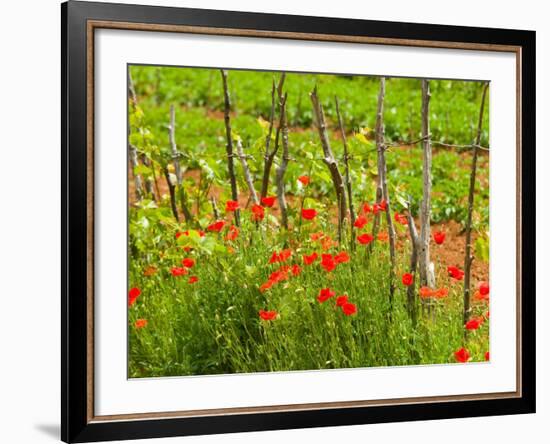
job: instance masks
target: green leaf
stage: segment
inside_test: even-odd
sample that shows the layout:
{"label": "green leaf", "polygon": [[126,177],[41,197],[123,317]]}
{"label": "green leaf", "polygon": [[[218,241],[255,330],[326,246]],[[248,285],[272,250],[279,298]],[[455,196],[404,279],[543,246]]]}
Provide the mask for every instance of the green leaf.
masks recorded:
{"label": "green leaf", "polygon": [[487,262],[489,261],[489,239],[487,235],[483,235],[479,237],[478,237],[475,243],[475,245],[476,257],[480,260]]}
{"label": "green leaf", "polygon": [[152,176],[152,170],[151,168],[147,166],[142,164],[138,164],[134,169],[134,173],[137,175],[141,175],[146,178]]}
{"label": "green leaf", "polygon": [[359,142],[368,146],[372,146],[373,144],[373,142],[367,139],[363,133],[356,133],[354,136],[356,140],[360,141]]}

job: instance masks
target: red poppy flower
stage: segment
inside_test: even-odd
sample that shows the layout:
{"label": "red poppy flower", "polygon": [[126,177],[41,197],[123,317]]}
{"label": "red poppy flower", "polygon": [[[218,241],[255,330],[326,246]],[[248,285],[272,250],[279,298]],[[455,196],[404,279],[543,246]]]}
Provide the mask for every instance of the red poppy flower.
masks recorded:
{"label": "red poppy flower", "polygon": [[188,231],[186,232],[187,234],[178,231],[177,233],[176,231],[175,238],[177,239],[181,236],[185,234],[186,235],[188,235]]}
{"label": "red poppy flower", "polygon": [[433,234],[433,237],[436,244],[441,245],[444,241],[446,236],[445,232],[441,231],[438,231]]}
{"label": "red poppy flower", "polygon": [[345,315],[348,316],[355,314],[357,312],[357,308],[355,304],[348,302],[347,302],[342,305],[342,310]]}
{"label": "red poppy flower", "polygon": [[149,322],[145,319],[137,319],[134,324],[136,329],[140,329],[146,327],[148,323]]}
{"label": "red poppy flower", "polygon": [[319,303],[322,303],[326,301],[332,297],[335,296],[335,292],[331,290],[329,289],[331,288],[325,288],[321,289],[317,298],[317,301],[318,299]]}
{"label": "red poppy flower", "polygon": [[448,272],[451,277],[457,280],[462,280],[464,276],[464,271],[460,270],[458,267],[454,266],[448,266],[447,269]]}
{"label": "red poppy flower", "polygon": [[373,211],[372,207],[368,204],[370,203],[364,203],[362,207],[362,212],[365,214],[367,214]]}
{"label": "red poppy flower", "polygon": [[336,267],[336,262],[331,254],[322,254],[321,266],[325,269],[325,271],[329,272],[333,271]]}
{"label": "red poppy flower", "polygon": [[288,279],[288,273],[286,270],[282,269],[272,273],[269,277],[269,281],[270,281],[274,284],[282,281]]}
{"label": "red poppy flower", "polygon": [[275,310],[271,311],[259,310],[259,315],[262,320],[269,321],[274,320],[277,316],[278,314]]}
{"label": "red poppy flower", "polygon": [[188,283],[191,284],[193,284],[199,281],[199,278],[196,276],[192,276],[188,279]]}
{"label": "red poppy flower", "polygon": [[448,296],[448,289],[444,288],[440,288],[436,290],[435,291],[433,295],[433,296],[437,298],[444,298]]}
{"label": "red poppy flower", "polygon": [[479,318],[473,318],[466,322],[465,327],[468,330],[476,330],[481,326],[483,322],[483,318],[481,317],[477,317]]}
{"label": "red poppy flower", "polygon": [[191,258],[184,258],[182,261],[182,265],[187,268],[192,268],[195,264],[195,260]]}
{"label": "red poppy flower", "polygon": [[296,264],[295,263],[292,267],[291,271],[294,276],[296,276],[300,275],[302,270],[300,266]]}
{"label": "red poppy flower", "polygon": [[317,215],[317,211],[314,209],[302,209],[302,218],[308,220],[313,220]]}
{"label": "red poppy flower", "polygon": [[406,216],[398,213],[399,212],[395,212],[394,217],[394,218],[396,222],[401,224],[402,225],[408,225],[408,221]]}
{"label": "red poppy flower", "polygon": [[343,296],[338,296],[336,300],[336,306],[341,307],[348,302],[348,296],[346,295],[341,295]]}
{"label": "red poppy flower", "polygon": [[379,208],[381,211],[385,211],[387,208],[387,204],[386,200],[382,199],[379,203]]}
{"label": "red poppy flower", "polygon": [[489,284],[488,282],[480,282],[479,285],[479,291],[482,296],[484,296],[488,295],[490,291]]}
{"label": "red poppy flower", "polygon": [[474,300],[488,302],[489,300],[489,295],[482,295],[479,289],[474,292]]}
{"label": "red poppy flower", "polygon": [[188,274],[187,270],[185,268],[181,267],[173,267],[171,270],[171,274],[175,277],[182,276]]}
{"label": "red poppy flower", "polygon": [[490,359],[490,354],[488,350],[486,353],[485,351],[485,361],[489,361]]}
{"label": "red poppy flower", "polygon": [[464,363],[468,362],[469,358],[470,360],[470,355],[469,351],[464,348],[460,348],[460,349],[454,352],[455,359],[459,362]]}
{"label": "red poppy flower", "polygon": [[252,220],[255,221],[260,221],[264,219],[265,213],[264,207],[260,205],[254,204],[251,208],[252,216]]}
{"label": "red poppy flower", "polygon": [[315,252],[311,253],[313,254],[307,255],[303,255],[302,257],[305,265],[310,265],[315,262],[318,257],[318,254]]}
{"label": "red poppy flower", "polygon": [[284,249],[279,252],[275,251],[270,258],[269,261],[270,264],[280,262],[284,262],[288,260],[292,255],[292,250],[288,249]]}
{"label": "red poppy flower", "polygon": [[138,288],[136,287],[129,289],[129,297],[128,302],[129,306],[133,305],[136,301],[139,296],[140,296],[141,292],[142,291]]}
{"label": "red poppy flower", "polygon": [[334,246],[338,244],[337,243],[333,241],[331,237],[327,236],[322,239],[321,240],[321,248],[325,251],[330,249]]}
{"label": "red poppy flower", "polygon": [[402,281],[403,285],[408,286],[412,285],[413,283],[414,278],[412,274],[410,273],[404,273],[402,277]]}
{"label": "red poppy flower", "polygon": [[311,233],[310,237],[312,241],[317,241],[324,238],[326,236],[325,233],[321,232]]}
{"label": "red poppy flower", "polygon": [[419,294],[421,298],[425,298],[433,296],[433,290],[428,287],[424,286],[422,286],[419,290]]}
{"label": "red poppy flower", "polygon": [[232,240],[230,241],[237,239],[237,238],[239,234],[239,228],[233,225],[229,228],[228,232],[225,237],[226,240]]}
{"label": "red poppy flower", "polygon": [[274,204],[276,200],[276,196],[266,196],[268,197],[263,197],[261,200],[262,205],[266,207],[273,207]]}
{"label": "red poppy flower", "polygon": [[231,212],[235,211],[239,209],[239,205],[238,201],[229,200],[226,202],[226,206],[225,208],[226,212]]}
{"label": "red poppy flower", "polygon": [[153,276],[157,271],[157,268],[154,266],[150,265],[143,271],[143,275],[149,277],[149,276]]}
{"label": "red poppy flower", "polygon": [[364,216],[358,216],[354,223],[354,227],[361,229],[362,228],[368,223],[367,218]]}
{"label": "red poppy flower", "polygon": [[210,224],[207,228],[206,227],[207,231],[215,232],[219,232],[222,230],[226,223],[224,220],[220,220]]}
{"label": "red poppy flower", "polygon": [[366,245],[373,241],[374,239],[375,238],[371,235],[367,233],[357,236],[357,238],[358,242],[364,245]]}
{"label": "red poppy flower", "polygon": [[268,279],[268,281],[262,284],[259,289],[262,293],[271,288],[271,287],[276,283]]}
{"label": "red poppy flower", "polygon": [[387,232],[380,232],[379,234],[378,232],[377,238],[379,241],[386,242],[389,240],[389,236]]}
{"label": "red poppy flower", "polygon": [[288,249],[285,249],[281,251],[279,255],[280,257],[280,261],[283,262],[287,261],[292,255],[292,250]]}
{"label": "red poppy flower", "polygon": [[303,175],[298,177],[298,181],[302,183],[302,185],[307,186],[310,182],[310,177],[305,175]]}
{"label": "red poppy flower", "polygon": [[350,258],[350,257],[346,251],[342,251],[334,256],[334,260],[336,263],[337,264],[349,262]]}

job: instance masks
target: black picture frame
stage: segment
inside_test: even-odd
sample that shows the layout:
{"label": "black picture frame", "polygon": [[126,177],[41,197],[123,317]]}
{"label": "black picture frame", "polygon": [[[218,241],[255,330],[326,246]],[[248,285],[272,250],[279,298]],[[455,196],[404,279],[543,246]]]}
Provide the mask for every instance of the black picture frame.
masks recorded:
{"label": "black picture frame", "polygon": [[[64,442],[83,442],[300,428],[529,413],[535,412],[535,31],[526,31],[314,17],[116,4],[70,1],[61,5],[62,40],[62,80],[62,216],[62,388],[61,435]],[[521,213],[520,251],[521,279],[520,335],[521,396],[508,398],[383,405],[361,407],[260,413],[105,421],[95,421],[90,415],[89,376],[91,371],[88,358],[90,336],[94,331],[87,296],[90,284],[90,230],[89,187],[94,184],[87,179],[90,165],[87,148],[90,136],[87,124],[89,117],[87,80],[90,73],[87,63],[88,24],[89,20],[147,24],[176,25],[287,33],[380,38],[401,40],[492,45],[510,45],[520,48],[521,112],[530,117],[521,119],[521,138],[519,142],[520,192],[518,196]]]}

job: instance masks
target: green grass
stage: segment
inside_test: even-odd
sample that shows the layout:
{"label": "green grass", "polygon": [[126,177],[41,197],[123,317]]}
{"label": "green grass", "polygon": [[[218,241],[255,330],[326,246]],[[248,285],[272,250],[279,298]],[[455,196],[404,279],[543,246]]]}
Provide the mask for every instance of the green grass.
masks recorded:
{"label": "green grass", "polygon": [[[178,242],[175,237],[176,228],[167,215],[157,223],[132,230],[130,247],[135,248],[130,264],[130,286],[141,288],[142,294],[130,309],[130,376],[136,377],[292,370],[405,365],[456,362],[453,353],[463,345],[462,308],[462,285],[445,276],[444,264],[437,264],[439,285],[450,289],[448,298],[436,301],[434,313],[422,316],[414,329],[406,308],[406,288],[399,281],[392,305],[390,305],[387,243],[378,242],[371,258],[367,260],[366,247],[360,245],[349,263],[340,264],[330,274],[320,267],[319,261],[309,266],[303,264],[301,255],[322,251],[318,243],[310,240],[309,233],[320,231],[332,232],[328,220],[304,223],[301,235],[274,234],[265,221],[257,227],[249,221],[247,211],[243,216],[245,224],[236,242],[227,242],[213,233],[190,241]],[[286,245],[292,245],[293,255],[287,264],[300,264],[303,272],[262,292],[258,289],[281,264],[267,264],[273,251],[280,251]],[[347,294],[358,310],[355,315],[346,316],[335,305],[335,297],[323,303],[316,301],[320,288],[332,288],[338,295]],[[483,361],[488,347],[488,329],[485,325],[468,337],[467,347],[475,361]],[[196,263],[187,276],[173,277],[170,268],[179,265],[183,257],[194,257]],[[410,247],[406,243],[398,253],[399,270],[404,273]],[[260,309],[278,311],[278,319],[263,322],[258,315]],[[153,209],[137,212],[131,223],[136,225]],[[138,318],[148,319],[148,326],[137,330],[133,325]],[[152,276],[143,276],[143,270],[154,265],[158,271]],[[487,307],[476,306],[473,315],[482,315]],[[182,252],[182,245],[194,245],[193,252]],[[187,283],[190,275],[198,276],[199,281],[193,284]],[[136,248],[139,239],[146,239],[150,244]],[[326,252],[335,253],[346,248],[334,248]],[[236,250],[232,254],[228,250],[229,245]]]}

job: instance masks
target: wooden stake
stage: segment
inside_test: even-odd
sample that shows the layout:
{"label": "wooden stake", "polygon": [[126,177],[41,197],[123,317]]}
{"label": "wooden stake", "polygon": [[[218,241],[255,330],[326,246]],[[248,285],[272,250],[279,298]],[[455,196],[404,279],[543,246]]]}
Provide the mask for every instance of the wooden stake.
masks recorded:
{"label": "wooden stake", "polygon": [[354,226],[356,218],[353,202],[352,183],[349,164],[349,155],[345,131],[342,117],[340,111],[338,98],[335,95],[335,102],[338,121],[342,139],[344,151],[345,177],[350,215],[350,247],[352,251],[355,250],[355,228]]}
{"label": "wooden stake", "polygon": [[470,315],[471,270],[471,266],[474,258],[471,254],[471,239],[472,217],[474,202],[478,152],[478,146],[480,145],[485,102],[489,84],[487,81],[483,87],[476,137],[473,147],[473,154],[470,178],[470,183],[468,199],[468,211],[465,232],[465,250],[464,273],[464,302],[463,323],[468,322]]}
{"label": "wooden stake", "polygon": [[[385,141],[384,114],[385,88],[385,79],[383,76],[380,80],[380,85],[378,99],[376,126],[377,168],[378,173],[377,196],[377,203],[380,203],[382,198],[385,202],[385,207],[386,223],[388,231],[390,259],[389,284],[390,289],[389,296],[390,304],[392,304],[395,290],[395,269],[396,265],[395,250],[395,231],[391,214],[391,206],[387,182],[387,168],[385,154],[386,150]],[[373,235],[374,239],[371,245],[376,241],[377,234],[380,221],[380,214],[377,212],[373,226]]]}
{"label": "wooden stake", "polygon": [[[232,200],[238,201],[238,191],[234,165],[234,159],[230,113],[231,105],[227,82],[227,71],[222,69],[221,71],[224,95],[224,119],[226,131],[226,150],[228,166],[228,171],[231,187]],[[238,209],[234,211],[235,225],[240,227],[240,213]]]}
{"label": "wooden stake", "polygon": [[[375,134],[377,157],[377,176],[376,203],[379,204],[384,198],[384,191],[383,187],[384,179],[385,150],[384,141],[384,125],[383,121],[385,96],[385,78],[381,77],[380,80],[379,92],[378,96]],[[381,215],[378,211],[374,217],[372,232],[373,241],[368,245],[368,253],[371,253],[375,243],[376,243],[380,224],[380,219]]]}
{"label": "wooden stake", "polygon": [[290,159],[289,155],[288,128],[286,117],[286,108],[287,96],[286,93],[280,102],[280,125],[282,137],[283,152],[280,165],[276,170],[277,197],[281,213],[281,217],[282,225],[288,230],[288,222],[287,207],[285,195],[284,176]]}
{"label": "wooden stake", "polygon": [[430,266],[430,231],[431,209],[431,191],[432,181],[431,177],[432,159],[432,153],[429,114],[429,104],[431,95],[428,80],[422,79],[422,129],[423,151],[423,197],[421,205],[420,218],[420,238],[418,248],[420,282],[422,286],[435,287],[435,277],[433,271]]}

